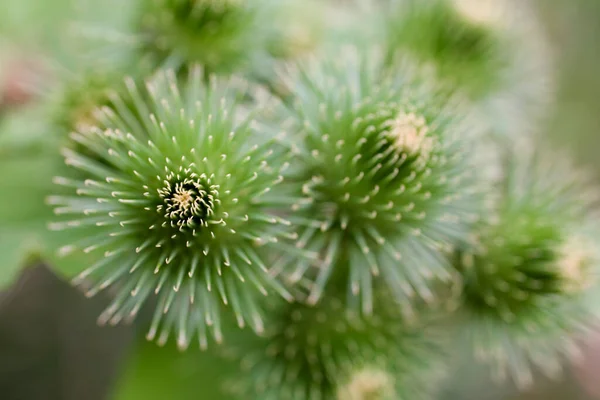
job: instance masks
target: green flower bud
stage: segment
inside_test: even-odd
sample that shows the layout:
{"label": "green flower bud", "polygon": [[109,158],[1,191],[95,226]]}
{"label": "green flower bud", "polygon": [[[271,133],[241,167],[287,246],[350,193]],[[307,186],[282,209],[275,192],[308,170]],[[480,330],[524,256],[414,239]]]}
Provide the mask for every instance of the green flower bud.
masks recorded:
{"label": "green flower bud", "polygon": [[[118,59],[110,63],[106,61],[99,65],[91,66],[84,63],[76,72],[57,74],[56,83],[47,89],[47,97],[46,112],[51,131],[59,142],[88,157],[101,161],[93,153],[70,138],[71,133],[76,132],[84,135],[95,128],[105,129],[104,116],[107,112],[115,112],[117,106],[127,108],[127,113],[140,120],[143,118],[135,105],[126,97],[127,87],[123,82],[126,76],[130,86],[134,82],[141,83],[139,77],[146,75],[147,70],[142,66],[137,65],[133,66],[129,61]],[[149,95],[143,91],[139,94],[147,99]]]}
{"label": "green flower bud", "polygon": [[275,26],[279,4],[270,0],[145,0],[139,13],[139,32],[141,39],[141,52],[152,65],[167,65],[178,70],[184,69],[191,63],[200,63],[208,73],[229,73],[241,71],[259,73],[270,61],[269,46],[281,39],[282,33],[278,32]]}
{"label": "green flower bud", "polygon": [[301,302],[273,305],[264,335],[253,340],[243,340],[244,347],[229,349],[229,355],[240,361],[240,375],[226,386],[241,398],[268,400],[275,399],[313,400],[338,398],[351,399],[429,399],[440,373],[440,363],[445,353],[444,342],[441,333],[425,323],[426,318],[419,322],[406,318],[400,311],[398,305],[385,296],[386,290],[378,291],[376,312],[370,316],[363,316],[345,307],[342,296],[328,292],[316,308]]}
{"label": "green flower bud", "polygon": [[532,381],[531,363],[549,374],[556,374],[560,368],[560,356],[574,354],[573,335],[595,320],[597,299],[591,298],[596,290],[600,257],[594,224],[595,218],[591,206],[598,199],[593,183],[582,178],[560,155],[549,152],[537,143],[519,141],[514,152],[507,157],[503,178],[499,181],[498,196],[494,200],[486,219],[475,231],[471,245],[458,252],[457,265],[463,279],[463,307],[471,321],[465,324],[465,336],[475,343],[477,356],[492,363],[500,376],[511,375],[519,384],[526,385]]}
{"label": "green flower bud", "polygon": [[388,0],[374,15],[375,21],[386,21],[375,26],[384,26],[381,36],[386,52],[386,62],[394,70],[397,58],[408,54],[420,63],[434,69],[442,81],[463,92],[476,103],[481,113],[488,118],[495,131],[505,133],[522,130],[528,128],[543,116],[552,97],[553,81],[552,58],[548,46],[533,12],[523,2],[508,0]]}
{"label": "green flower bud", "polygon": [[104,130],[93,129],[85,134],[74,134],[73,138],[103,161],[99,162],[68,149],[64,149],[65,163],[85,173],[87,179],[56,178],[57,183],[72,189],[73,195],[52,196],[49,200],[58,214],[73,215],[71,220],[53,224],[54,229],[91,227],[95,232],[64,248],[63,253],[81,249],[86,253],[103,249],[105,257],[75,278],[76,285],[91,281],[86,294],[91,295],[112,286],[116,294],[112,303],[100,317],[101,322],[117,323],[123,319],[133,318],[147,299],[156,295],[157,304],[148,338],[164,343],[173,330],[181,348],[186,348],[194,335],[198,336],[201,346],[206,347],[207,332],[212,331],[217,341],[221,341],[220,318],[221,302],[231,307],[240,325],[248,323],[258,332],[264,326],[255,296],[273,290],[291,300],[290,294],[269,274],[269,251],[287,246],[282,240],[289,222],[275,214],[278,196],[271,191],[283,180],[282,171],[288,165],[285,154],[271,150],[265,135],[259,135],[253,114],[243,109],[238,100],[245,93],[239,80],[224,82],[211,79],[209,87],[204,85],[202,71],[195,67],[187,85],[177,85],[173,72],[161,73],[147,83],[150,100],[142,99],[136,86],[130,83],[127,101],[135,105],[142,120],[134,119],[126,106],[116,106],[116,112],[105,108]]}
{"label": "green flower bud", "polygon": [[111,73],[102,71],[94,72],[90,71],[89,73],[80,75],[64,84],[54,108],[54,122],[56,129],[67,134],[76,131],[88,130],[89,128],[97,126],[99,123],[95,115],[101,107],[106,106],[110,103],[109,94],[112,87],[115,81],[121,82],[124,76],[120,74],[115,74],[114,77]]}
{"label": "green flower bud", "polygon": [[[281,123],[296,157],[294,167],[290,169],[290,180],[302,189],[299,198],[292,207],[291,221],[298,226],[299,237],[295,246],[322,254],[308,302],[315,305],[329,280],[346,280],[352,297],[360,299],[363,312],[372,312],[372,282],[380,275],[389,286],[390,292],[401,302],[416,295],[429,300],[434,298],[427,281],[434,277],[449,278],[448,266],[444,253],[452,244],[465,238],[469,224],[477,218],[477,171],[472,167],[477,127],[461,107],[461,103],[438,92],[429,77],[420,77],[408,66],[396,74],[383,76],[377,57],[350,52],[337,59],[306,65],[287,78],[291,93],[296,93],[298,98],[287,106],[287,119]],[[290,256],[290,281],[295,282],[312,270],[310,260],[299,262]]]}
{"label": "green flower bud", "polygon": [[442,77],[450,79],[470,92],[487,91],[497,83],[503,60],[496,59],[499,44],[495,34],[488,26],[477,23],[461,15],[449,0],[435,0],[431,1],[414,1],[390,2],[393,11],[387,26],[388,30],[387,55],[391,63],[397,52],[404,50],[415,54],[415,58],[433,63]]}

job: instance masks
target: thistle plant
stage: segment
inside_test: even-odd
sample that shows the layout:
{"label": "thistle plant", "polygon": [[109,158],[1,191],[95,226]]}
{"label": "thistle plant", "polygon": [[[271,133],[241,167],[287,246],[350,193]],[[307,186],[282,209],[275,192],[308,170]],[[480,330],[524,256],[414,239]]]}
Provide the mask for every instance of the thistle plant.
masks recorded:
{"label": "thistle plant", "polygon": [[289,299],[290,295],[269,273],[268,249],[287,246],[278,240],[286,236],[288,222],[274,213],[278,202],[269,193],[283,179],[281,173],[287,166],[285,154],[271,150],[264,135],[257,134],[253,114],[244,113],[238,102],[244,89],[238,80],[223,82],[212,79],[209,86],[204,86],[201,68],[194,68],[188,85],[178,86],[173,72],[160,73],[146,84],[151,100],[145,102],[136,86],[129,84],[129,99],[144,117],[142,126],[130,114],[126,107],[106,108],[103,122],[104,130],[94,129],[86,134],[77,134],[72,137],[104,162],[99,162],[68,149],[63,151],[67,164],[85,173],[88,179],[55,178],[57,183],[73,190],[75,195],[54,196],[49,199],[57,214],[74,215],[72,220],[52,224],[54,229],[93,227],[96,233],[64,248],[63,252],[103,250],[105,257],[75,278],[74,283],[88,285],[86,293],[91,296],[108,287],[117,288],[113,302],[99,318],[100,322],[116,323],[134,317],[149,297],[156,295],[157,303],[148,337],[164,344],[173,330],[180,348],[187,348],[193,336],[198,336],[201,347],[206,347],[208,331],[220,342],[222,338],[220,324],[222,304],[230,306],[240,325],[248,324],[257,331],[264,329],[256,295],[276,292]]}
{"label": "thistle plant", "polygon": [[[80,50],[91,50],[72,79],[58,79],[59,87],[48,99],[51,116],[47,131],[69,140],[62,151],[68,172],[54,178],[56,192],[47,198],[57,217],[49,226],[68,235],[60,255],[75,253],[97,260],[80,266],[73,281],[88,297],[106,291],[111,301],[97,319],[102,325],[136,321],[159,346],[172,342],[181,350],[210,349],[236,367],[229,381],[209,382],[204,370],[197,389],[224,384],[236,398],[268,400],[431,400],[437,391],[455,332],[498,377],[511,377],[522,385],[531,382],[534,368],[555,375],[564,356],[576,356],[576,337],[597,321],[599,252],[595,186],[528,130],[551,101],[551,60],[534,19],[522,5],[515,10],[511,0],[368,0],[345,2],[278,0],[137,0],[129,26],[91,29],[109,41],[100,47],[91,46],[83,35]],[[0,175],[11,178],[9,191],[31,200],[35,195],[5,168]]]}
{"label": "thistle plant", "polygon": [[[478,134],[477,125],[461,109],[461,101],[437,91],[429,78],[418,77],[408,65],[397,73],[385,76],[382,62],[375,55],[349,50],[342,57],[306,64],[287,73],[287,84],[296,97],[282,113],[295,161],[289,175],[296,186],[298,199],[292,206],[291,220],[300,232],[296,247],[322,254],[308,300],[308,304],[316,304],[329,281],[347,280],[351,302],[367,314],[373,311],[373,282],[380,276],[389,286],[391,295],[402,303],[416,295],[429,300],[434,297],[427,282],[434,277],[449,278],[448,267],[444,254],[455,243],[463,238],[470,224],[477,218],[478,176],[470,167],[473,140]],[[288,280],[296,282],[307,275],[314,263],[307,259],[299,262],[289,257],[282,262],[292,265]]]}
{"label": "thistle plant", "polygon": [[463,333],[474,343],[477,357],[491,363],[499,377],[509,375],[523,386],[532,382],[532,365],[551,375],[559,373],[561,357],[574,355],[577,350],[574,340],[577,334],[596,321],[594,307],[600,263],[595,224],[598,218],[592,207],[597,204],[598,196],[594,185],[560,156],[534,142],[521,141],[518,148],[507,155],[497,194],[485,219],[474,232],[471,244],[458,252],[457,265],[463,279],[464,288],[462,297],[463,309],[469,316]]}
{"label": "thistle plant", "polygon": [[422,321],[410,320],[404,316],[397,304],[387,298],[385,289],[378,291],[376,312],[368,317],[346,308],[344,286],[338,289],[328,290],[316,308],[301,302],[290,303],[278,302],[269,307],[269,316],[265,334],[241,348],[237,347],[227,349],[240,363],[240,373],[227,386],[240,398],[272,400],[277,399],[311,400],[328,399],[374,399],[378,400],[397,399],[429,399],[435,389],[432,383],[442,376],[443,369],[441,361],[446,352],[441,332],[427,324],[434,320],[425,312]]}

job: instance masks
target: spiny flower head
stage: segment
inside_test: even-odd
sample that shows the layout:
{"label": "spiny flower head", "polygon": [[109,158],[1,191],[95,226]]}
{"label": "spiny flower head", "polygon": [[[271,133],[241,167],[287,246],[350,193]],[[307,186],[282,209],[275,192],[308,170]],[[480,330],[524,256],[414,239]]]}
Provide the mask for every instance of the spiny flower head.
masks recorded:
{"label": "spiny flower head", "polygon": [[361,299],[362,311],[372,312],[372,281],[380,274],[392,289],[391,293],[401,301],[416,294],[431,300],[433,296],[426,281],[435,276],[446,278],[448,269],[442,253],[453,243],[465,237],[467,226],[476,218],[478,185],[471,155],[478,130],[458,100],[439,93],[428,76],[422,79],[407,65],[389,77],[384,75],[377,57],[350,51],[340,58],[306,65],[291,74],[287,84],[299,98],[287,108],[287,118],[281,125],[289,134],[282,141],[288,140],[296,157],[294,168],[290,169],[290,179],[302,188],[299,200],[292,205],[291,222],[298,224],[299,236],[295,246],[321,254],[317,267],[312,269],[310,261],[297,262],[291,257],[290,281],[295,282],[310,271],[317,271],[308,301],[315,305],[329,280],[346,279],[353,297]]}
{"label": "spiny flower head", "polygon": [[75,196],[54,196],[49,199],[57,214],[76,215],[74,220],[52,224],[55,229],[91,227],[97,232],[62,250],[68,252],[81,249],[85,252],[103,249],[106,257],[76,277],[75,283],[93,282],[87,291],[90,296],[108,287],[116,287],[116,298],[99,319],[103,322],[117,323],[123,319],[133,318],[147,299],[156,293],[157,305],[148,337],[164,343],[173,330],[181,348],[187,348],[193,335],[198,335],[201,347],[206,347],[208,326],[218,342],[222,339],[219,324],[221,303],[231,306],[240,325],[248,323],[257,331],[262,331],[262,320],[255,299],[257,293],[267,294],[273,288],[289,300],[289,295],[269,274],[266,253],[285,233],[288,222],[271,212],[277,207],[270,191],[282,181],[281,170],[286,167],[285,156],[270,150],[265,135],[258,134],[254,117],[239,106],[238,99],[246,92],[241,81],[222,82],[212,79],[208,87],[202,84],[202,71],[195,67],[188,85],[178,85],[172,72],[161,73],[147,82],[148,101],[141,97],[136,85],[129,85],[129,99],[144,117],[141,121],[132,117],[127,108],[105,109],[103,123],[106,129],[74,134],[72,138],[100,158],[101,163],[68,149],[64,150],[66,163],[84,172],[88,178],[82,181],[59,177],[57,183],[75,190]]}
{"label": "spiny flower head", "polygon": [[499,71],[507,60],[503,60],[496,33],[487,26],[462,15],[451,0],[413,1],[398,1],[390,0],[386,31],[388,59],[392,60],[399,51],[408,51],[421,61],[425,61],[434,65],[441,76],[454,82],[468,91],[475,92],[488,89],[497,83]]}
{"label": "spiny flower head", "polygon": [[459,252],[457,264],[463,279],[463,307],[472,318],[472,323],[466,324],[467,335],[475,342],[478,356],[491,362],[500,375],[510,374],[520,384],[529,384],[532,378],[529,364],[533,363],[549,374],[555,374],[560,367],[558,355],[573,353],[573,335],[595,320],[594,293],[597,287],[600,258],[597,235],[592,224],[597,218],[592,207],[599,199],[592,184],[573,172],[572,167],[556,154],[542,155],[542,150],[533,150],[539,143],[524,142],[507,156],[503,178],[499,183],[499,193],[482,224],[475,231],[471,245]]}
{"label": "spiny flower head", "polygon": [[252,70],[269,58],[268,47],[270,40],[274,40],[273,22],[270,18],[275,16],[273,9],[278,5],[268,0],[146,0],[140,13],[140,34],[142,38],[142,51],[155,66],[164,63],[177,69],[183,68],[190,63],[200,63],[208,72],[229,73],[242,70]]}
{"label": "spiny flower head", "polygon": [[552,59],[548,46],[532,10],[522,2],[507,0],[389,0],[374,13],[375,21],[386,21],[373,26],[382,26],[381,39],[386,49],[386,61],[393,70],[397,59],[409,54],[421,64],[433,67],[442,81],[463,92],[476,102],[482,112],[491,122],[496,131],[506,133],[513,132],[516,126],[528,127],[544,114],[552,95]]}
{"label": "spiny flower head", "polygon": [[[384,289],[378,292],[376,313],[367,317],[346,308],[344,301],[344,290],[327,293],[316,308],[301,302],[273,304],[264,335],[242,348],[229,348],[230,354],[240,360],[241,374],[228,387],[239,396],[264,400],[314,400],[340,398],[349,399],[428,399],[437,378],[441,377],[440,362],[445,354],[444,342],[434,328],[424,322],[430,322],[430,315],[423,313],[423,319],[418,322],[405,318],[397,304],[389,300]],[[343,397],[350,390],[355,397]],[[372,393],[379,396],[369,397]]]}
{"label": "spiny flower head", "polygon": [[[123,95],[127,93],[127,87],[124,83],[124,78],[128,75],[128,84],[131,85],[147,72],[144,66],[134,66],[129,61],[119,59],[110,64],[106,61],[98,65],[91,66],[85,63],[76,71],[65,74],[64,71],[57,71],[56,82],[47,88],[47,112],[52,131],[58,140],[74,150],[99,161],[91,152],[68,137],[74,131],[85,135],[94,128],[104,129],[103,120],[104,109],[109,109],[113,111],[118,107],[127,108],[127,112],[133,117],[140,119],[139,111],[135,105]],[[147,98],[147,93],[141,91],[140,95]],[[129,72],[136,72],[130,76]]]}
{"label": "spiny flower head", "polygon": [[56,104],[54,113],[55,126],[66,134],[76,130],[83,130],[99,124],[94,115],[95,110],[109,104],[110,101],[109,94],[116,77],[117,82],[121,82],[124,76],[112,76],[112,74],[100,71],[96,72],[90,71],[89,73],[81,75],[65,83]]}
{"label": "spiny flower head", "polygon": [[303,56],[313,51],[331,38],[332,30],[330,26],[332,18],[338,17],[336,13],[339,9],[339,5],[333,5],[317,0],[279,0],[277,13],[270,23],[274,25],[273,29],[278,33],[270,36],[268,47],[269,54],[280,60],[288,60]]}

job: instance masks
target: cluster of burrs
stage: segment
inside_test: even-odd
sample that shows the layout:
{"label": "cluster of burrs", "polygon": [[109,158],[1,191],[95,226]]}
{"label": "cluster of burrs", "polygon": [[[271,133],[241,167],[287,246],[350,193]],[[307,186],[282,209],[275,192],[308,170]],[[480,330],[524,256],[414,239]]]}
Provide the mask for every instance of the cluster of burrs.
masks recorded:
{"label": "cluster of burrs", "polygon": [[[293,106],[262,101],[251,114],[245,110],[254,95],[240,79],[203,81],[204,74],[197,68],[181,83],[172,72],[161,73],[147,81],[146,96],[129,80],[127,97],[101,110],[104,127],[73,134],[72,139],[93,154],[91,158],[65,148],[65,161],[88,177],[83,180],[58,177],[56,183],[74,189],[77,196],[54,196],[49,199],[58,214],[76,214],[79,218],[52,225],[57,229],[88,227],[90,233],[64,251],[105,249],[105,257],[74,279],[92,295],[109,287],[115,290],[114,300],[100,317],[101,322],[117,323],[135,317],[143,305],[155,296],[156,306],[147,337],[164,344],[172,333],[181,348],[187,348],[194,336],[205,349],[211,334],[218,343],[223,339],[222,322],[232,312],[239,326],[249,325],[266,339],[257,350],[247,349],[248,354],[268,355],[257,359],[254,371],[282,371],[291,384],[278,390],[259,378],[244,389],[283,399],[304,392],[307,398],[326,398],[337,393],[363,363],[400,376],[393,393],[421,393],[414,376],[409,381],[410,361],[438,346],[422,325],[411,325],[419,297],[432,302],[435,298],[430,282],[434,277],[449,279],[451,267],[443,257],[474,216],[470,206],[478,194],[465,149],[472,134],[467,122],[449,111],[461,107],[461,102],[438,102],[437,96],[406,71],[406,76],[392,77],[378,76],[378,59],[354,50],[343,55],[347,66],[368,72],[360,78],[369,85],[362,94],[351,91],[356,82],[329,65],[311,64],[312,73],[326,73],[328,85],[349,87],[321,104],[315,116],[308,113],[313,97]],[[307,90],[311,75],[301,78],[293,72],[287,82],[299,85],[292,92]],[[422,370],[437,370],[436,356]],[[382,356],[398,349],[397,362]],[[129,104],[147,112],[129,114]],[[428,268],[414,270],[415,262]],[[406,351],[414,357],[401,357]]]}
{"label": "cluster of burrs", "polygon": [[[211,339],[222,342],[229,317],[251,329],[248,337],[225,350],[240,363],[244,375],[229,387],[244,398],[306,400],[334,399],[429,400],[442,369],[445,347],[440,334],[450,332],[470,341],[475,353],[503,374],[529,383],[532,363],[554,374],[561,355],[574,353],[573,336],[596,317],[594,308],[599,260],[593,224],[596,198],[557,155],[544,156],[536,137],[513,146],[491,134],[508,131],[495,123],[505,117],[492,99],[520,98],[510,77],[530,69],[517,58],[506,58],[515,42],[502,36],[506,26],[476,22],[451,0],[373,2],[378,49],[353,46],[284,66],[266,78],[258,59],[267,58],[279,34],[263,27],[265,0],[227,1],[156,0],[143,9],[139,30],[144,54],[174,69],[160,70],[141,87],[130,78],[93,112],[95,127],[75,128],[70,138],[78,146],[64,150],[65,162],[79,170],[76,178],[58,177],[55,182],[71,192],[50,197],[58,215],[74,215],[72,219],[51,225],[57,229],[84,228],[79,241],[63,248],[63,252],[104,250],[104,256],[74,279],[91,295],[110,288],[114,298],[99,320],[112,323],[133,319],[145,304],[153,305],[148,337],[164,344],[174,335],[180,348],[187,349],[195,337],[204,350]],[[441,315],[460,315],[461,327],[436,329]],[[234,71],[247,73],[260,83],[213,75]]]}

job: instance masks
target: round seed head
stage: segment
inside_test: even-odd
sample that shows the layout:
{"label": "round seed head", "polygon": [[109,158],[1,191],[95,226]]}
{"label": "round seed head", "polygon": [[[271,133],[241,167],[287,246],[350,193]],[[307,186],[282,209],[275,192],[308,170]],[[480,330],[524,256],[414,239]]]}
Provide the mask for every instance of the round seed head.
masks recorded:
{"label": "round seed head", "polygon": [[[91,72],[88,74],[79,76],[79,78],[65,83],[60,98],[57,102],[55,114],[55,123],[56,127],[67,134],[77,130],[83,131],[99,124],[97,119],[94,115],[95,111],[110,103],[109,94],[110,89],[115,77],[107,73],[100,72],[96,73]],[[122,81],[122,75],[116,75],[118,81]]]}
{"label": "round seed head", "polygon": [[445,351],[442,338],[432,327],[425,324],[426,317],[418,323],[408,320],[398,310],[398,305],[381,296],[378,300],[377,312],[373,316],[365,317],[347,310],[341,297],[331,295],[330,290],[316,308],[300,303],[275,305],[269,315],[264,336],[253,341],[244,341],[245,347],[232,349],[230,354],[240,360],[241,372],[228,386],[239,396],[266,400],[285,399],[307,400],[336,398],[359,399],[429,399],[432,383],[440,376],[440,362]]}
{"label": "round seed head", "polygon": [[281,2],[266,0],[251,1],[245,0],[145,0],[139,14],[140,47],[142,55],[151,65],[161,65],[165,63],[178,71],[186,69],[186,65],[197,63],[203,65],[207,72],[224,74],[242,71],[257,73],[268,63],[271,56],[269,47],[276,39],[281,40],[281,34],[275,27]]}
{"label": "round seed head", "polygon": [[460,13],[454,5],[452,0],[436,0],[424,2],[408,0],[409,1],[390,1],[386,15],[387,21],[385,35],[387,39],[386,43],[389,60],[393,60],[398,52],[407,51],[420,61],[434,66],[440,75],[463,88],[472,95],[479,96],[481,92],[488,92],[497,83],[501,69],[508,60],[503,59],[503,55],[496,32],[488,26],[476,22]]}
{"label": "round seed head", "polygon": [[177,336],[179,346],[186,349],[194,335],[198,336],[201,348],[207,346],[207,335],[211,332],[217,341],[221,341],[220,316],[223,304],[231,307],[240,325],[250,324],[257,332],[262,330],[262,319],[255,296],[275,291],[290,300],[290,294],[269,274],[267,254],[275,254],[273,249],[287,247],[280,237],[285,234],[287,221],[273,213],[279,207],[272,190],[282,181],[280,170],[285,164],[285,154],[271,150],[264,134],[259,134],[256,121],[241,109],[236,101],[243,93],[238,80],[222,81],[211,79],[209,86],[204,85],[202,71],[196,67],[185,85],[177,84],[173,71],[158,74],[147,82],[149,99],[141,97],[136,85],[129,85],[129,101],[136,106],[142,119],[133,118],[121,101],[104,130],[93,129],[85,135],[75,134],[76,139],[100,161],[90,158],[68,149],[64,149],[66,163],[85,175],[84,180],[60,178],[55,181],[73,191],[73,195],[52,196],[48,202],[58,207],[56,213],[75,216],[73,220],[52,224],[53,229],[91,228],[80,241],[68,247],[88,252],[103,250],[105,257],[75,278],[75,283],[91,282],[87,292],[90,296],[111,286],[116,294],[113,302],[101,316],[100,321],[114,323],[134,317],[149,297],[157,296],[157,306],[148,336],[164,343],[172,333]]}
{"label": "round seed head", "polygon": [[372,280],[381,275],[392,288],[391,292],[400,302],[416,295],[433,301],[433,295],[427,282],[433,277],[448,278],[449,266],[443,258],[448,247],[464,238],[469,225],[477,218],[480,168],[474,168],[479,125],[463,108],[463,103],[438,91],[430,76],[419,76],[408,63],[391,76],[383,75],[381,60],[375,55],[348,50],[343,56],[309,63],[289,72],[286,79],[292,93],[299,93],[297,101],[281,113],[287,118],[281,123],[290,134],[282,139],[297,156],[288,178],[302,189],[292,207],[291,221],[298,226],[299,236],[295,246],[318,253],[320,258],[314,268],[289,257],[290,279],[295,282],[304,275],[315,281],[308,302],[315,304],[329,280],[346,280],[351,297],[361,298],[361,309],[367,313],[372,312]]}
{"label": "round seed head", "polygon": [[410,0],[388,0],[373,13],[377,26],[382,28],[380,35],[386,49],[386,61],[393,70],[397,60],[408,54],[421,64],[434,69],[441,80],[451,87],[465,93],[475,102],[479,112],[490,120],[490,127],[496,131],[505,134],[522,130],[534,125],[545,114],[553,94],[553,63],[549,47],[533,11],[522,2],[510,0],[434,0],[430,1]]}
{"label": "round seed head", "polygon": [[466,334],[475,344],[477,357],[491,363],[499,377],[510,375],[521,385],[531,384],[533,364],[551,376],[560,371],[560,357],[576,354],[573,336],[597,320],[596,297],[600,261],[595,223],[597,217],[594,208],[598,198],[593,182],[574,170],[564,158],[537,142],[528,140],[517,144],[507,155],[503,171],[504,175],[497,188],[498,195],[486,218],[476,230],[473,242],[458,253],[457,266],[463,278],[463,307],[472,320],[465,326]]}

